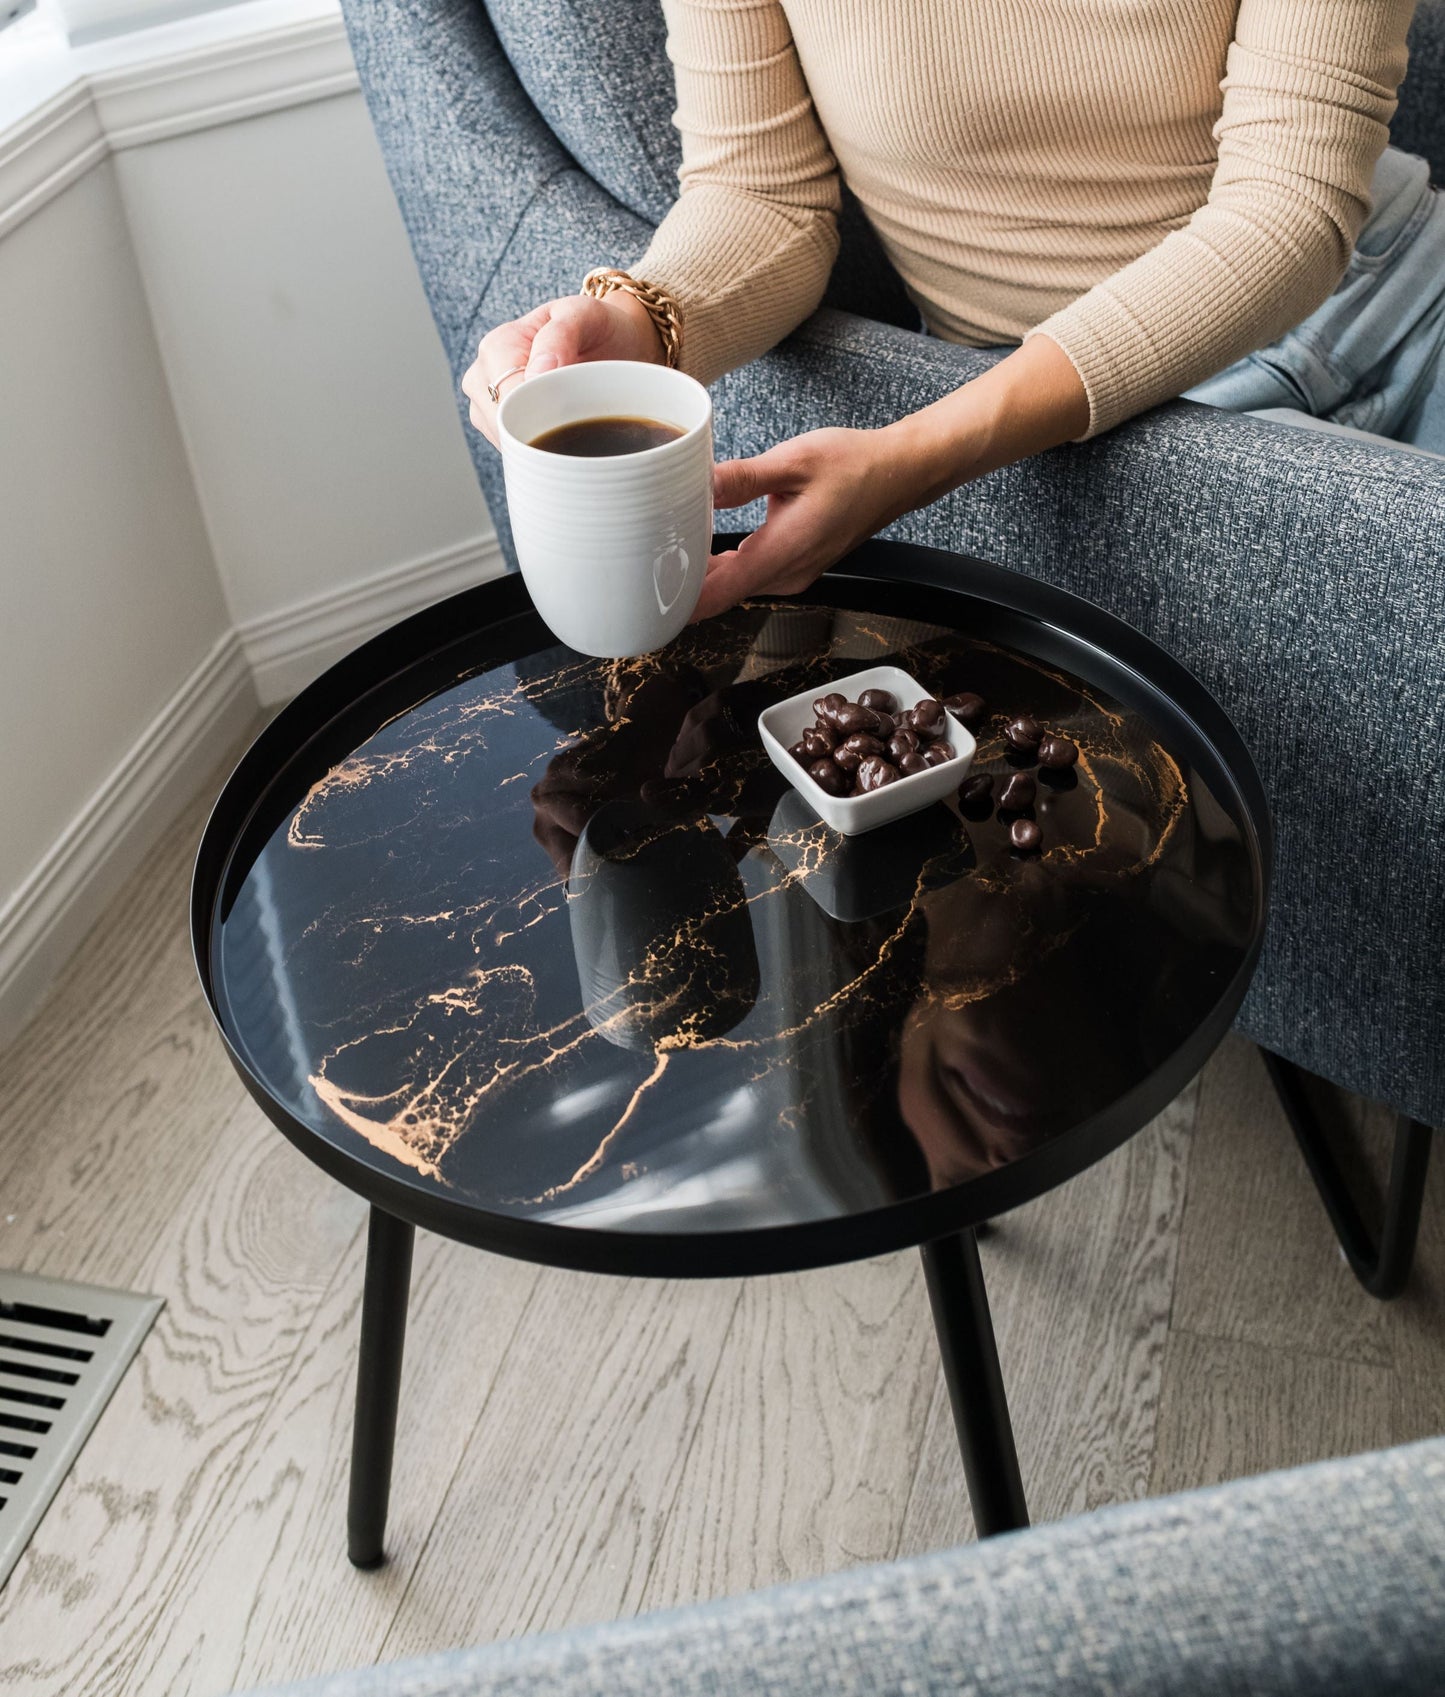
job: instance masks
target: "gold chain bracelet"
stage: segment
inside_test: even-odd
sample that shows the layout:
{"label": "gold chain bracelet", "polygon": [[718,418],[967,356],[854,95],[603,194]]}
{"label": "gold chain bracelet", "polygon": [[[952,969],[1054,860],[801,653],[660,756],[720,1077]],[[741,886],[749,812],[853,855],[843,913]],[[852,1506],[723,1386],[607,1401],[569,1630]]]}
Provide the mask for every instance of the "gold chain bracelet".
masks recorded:
{"label": "gold chain bracelet", "polygon": [[682,316],[677,303],[668,292],[653,284],[634,278],[623,270],[602,267],[589,272],[583,281],[581,293],[601,300],[618,289],[632,296],[646,309],[663,345],[666,364],[670,369],[679,366],[682,337]]}

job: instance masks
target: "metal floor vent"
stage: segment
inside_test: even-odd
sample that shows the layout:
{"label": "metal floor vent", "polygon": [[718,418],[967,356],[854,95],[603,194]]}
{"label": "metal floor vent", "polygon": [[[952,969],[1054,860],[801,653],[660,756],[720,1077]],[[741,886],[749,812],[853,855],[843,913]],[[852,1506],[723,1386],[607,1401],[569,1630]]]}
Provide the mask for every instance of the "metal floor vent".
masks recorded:
{"label": "metal floor vent", "polygon": [[161,1299],[0,1270],[0,1588],[5,1582],[162,1305]]}

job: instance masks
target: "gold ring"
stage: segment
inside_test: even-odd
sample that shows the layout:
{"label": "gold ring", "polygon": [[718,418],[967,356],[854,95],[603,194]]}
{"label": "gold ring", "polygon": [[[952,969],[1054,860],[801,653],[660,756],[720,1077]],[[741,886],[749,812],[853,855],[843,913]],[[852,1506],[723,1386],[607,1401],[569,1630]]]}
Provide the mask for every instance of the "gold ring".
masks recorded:
{"label": "gold ring", "polygon": [[508,378],[525,372],[526,366],[512,368],[498,377],[495,381],[487,383],[487,392],[490,400],[494,405],[499,403],[500,397],[500,387]]}

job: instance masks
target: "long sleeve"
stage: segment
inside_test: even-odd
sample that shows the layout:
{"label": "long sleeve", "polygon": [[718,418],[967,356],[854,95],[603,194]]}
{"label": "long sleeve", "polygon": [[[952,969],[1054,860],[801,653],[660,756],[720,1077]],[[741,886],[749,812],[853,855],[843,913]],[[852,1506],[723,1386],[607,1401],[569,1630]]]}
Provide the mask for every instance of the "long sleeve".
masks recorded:
{"label": "long sleeve", "polygon": [[669,289],[683,310],[682,367],[706,383],[772,347],[813,311],[822,297],[837,248],[836,217],[840,201],[838,168],[815,114],[786,17],[778,0],[664,0],[669,52],[676,75],[677,109],[674,120],[684,140],[680,195],[632,273]]}
{"label": "long sleeve", "polygon": [[1092,436],[1187,388],[1294,327],[1328,297],[1342,276],[1368,209],[1372,171],[1385,146],[1406,61],[1405,40],[1414,0],[1241,0],[1233,43],[1228,51],[1222,115],[1214,131],[1219,156],[1207,203],[1159,244],[1035,327],[1063,346],[1089,392]]}

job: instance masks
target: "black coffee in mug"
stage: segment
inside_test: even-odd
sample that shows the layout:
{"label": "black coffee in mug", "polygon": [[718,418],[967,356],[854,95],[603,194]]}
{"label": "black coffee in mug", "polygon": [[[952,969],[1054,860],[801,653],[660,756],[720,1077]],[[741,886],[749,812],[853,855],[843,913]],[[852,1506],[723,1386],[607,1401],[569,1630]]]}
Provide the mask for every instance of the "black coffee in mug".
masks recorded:
{"label": "black coffee in mug", "polygon": [[531,446],[551,452],[580,457],[600,457],[637,453],[678,439],[686,433],[678,427],[650,418],[634,416],[609,416],[585,419],[553,428],[532,439]]}

